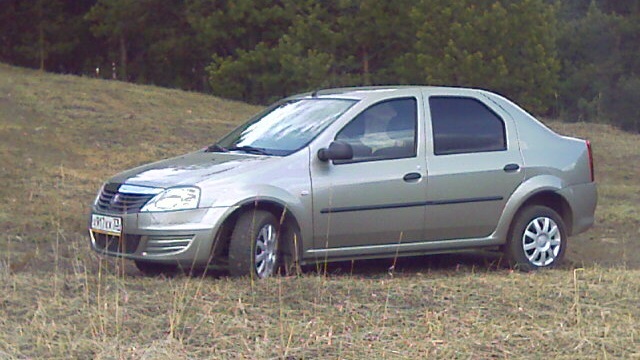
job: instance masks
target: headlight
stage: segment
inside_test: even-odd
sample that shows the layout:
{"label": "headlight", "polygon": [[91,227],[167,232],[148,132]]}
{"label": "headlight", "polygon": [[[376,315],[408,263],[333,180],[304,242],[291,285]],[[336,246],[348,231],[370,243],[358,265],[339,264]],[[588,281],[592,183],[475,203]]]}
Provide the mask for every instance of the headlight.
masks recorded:
{"label": "headlight", "polygon": [[196,187],[181,187],[177,188],[170,188],[165,190],[154,197],[141,209],[141,212],[152,212],[169,211],[190,209],[194,209],[198,207],[200,196],[200,189]]}

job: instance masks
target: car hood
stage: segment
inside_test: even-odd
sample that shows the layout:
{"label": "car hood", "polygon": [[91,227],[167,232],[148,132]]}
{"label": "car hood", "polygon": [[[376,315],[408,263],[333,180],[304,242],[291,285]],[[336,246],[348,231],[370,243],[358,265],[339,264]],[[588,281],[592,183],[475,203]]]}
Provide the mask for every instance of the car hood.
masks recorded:
{"label": "car hood", "polygon": [[111,178],[109,182],[124,184],[166,188],[174,186],[195,185],[202,181],[211,179],[218,176],[230,176],[242,170],[255,168],[256,163],[268,160],[271,157],[231,153],[218,153],[201,151],[144,165],[122,172]]}

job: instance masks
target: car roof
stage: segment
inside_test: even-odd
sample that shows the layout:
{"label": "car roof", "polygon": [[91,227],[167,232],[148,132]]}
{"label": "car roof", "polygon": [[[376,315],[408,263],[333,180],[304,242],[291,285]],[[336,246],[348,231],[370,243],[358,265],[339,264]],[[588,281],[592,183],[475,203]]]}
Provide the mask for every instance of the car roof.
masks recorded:
{"label": "car roof", "polygon": [[424,90],[430,93],[437,93],[445,95],[466,95],[482,93],[486,95],[493,93],[480,89],[458,87],[436,86],[400,85],[387,85],[383,86],[351,87],[337,88],[321,89],[292,96],[286,99],[314,98],[325,98],[361,100],[367,98],[385,97],[394,94],[401,94],[407,90]]}

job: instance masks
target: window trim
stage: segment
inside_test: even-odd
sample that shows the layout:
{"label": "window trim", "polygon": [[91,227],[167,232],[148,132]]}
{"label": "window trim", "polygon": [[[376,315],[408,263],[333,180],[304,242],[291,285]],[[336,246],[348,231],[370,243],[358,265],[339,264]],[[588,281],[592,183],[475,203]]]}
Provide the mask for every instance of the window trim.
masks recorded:
{"label": "window trim", "polygon": [[[427,101],[429,105],[429,112],[431,124],[431,131],[433,147],[433,155],[438,156],[454,155],[465,154],[486,153],[508,151],[508,140],[506,123],[503,117],[498,114],[492,107],[476,97],[460,95],[432,95],[428,97]],[[502,128],[502,140],[505,147],[501,149],[483,150],[478,149],[465,151],[466,150],[437,151],[436,146],[436,137],[431,103],[431,99],[439,99],[437,98],[454,99],[462,99],[475,101],[485,108],[491,113],[500,121]]]}
{"label": "window trim", "polygon": [[418,158],[418,142],[419,124],[420,120],[419,115],[419,107],[420,99],[415,96],[402,96],[395,98],[387,98],[372,104],[364,109],[354,116],[342,127],[337,131],[334,137],[334,141],[338,140],[337,137],[341,132],[361,115],[368,110],[375,106],[388,102],[402,100],[413,100],[415,103],[415,123],[413,155],[396,157],[374,157],[346,160],[332,160],[333,165],[339,165],[381,161],[405,159]]}

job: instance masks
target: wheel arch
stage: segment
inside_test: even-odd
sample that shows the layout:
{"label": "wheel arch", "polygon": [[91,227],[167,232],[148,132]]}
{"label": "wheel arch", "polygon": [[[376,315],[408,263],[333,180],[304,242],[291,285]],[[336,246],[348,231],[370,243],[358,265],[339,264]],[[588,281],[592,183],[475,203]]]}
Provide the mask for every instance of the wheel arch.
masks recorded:
{"label": "wheel arch", "polygon": [[512,219],[509,230],[509,234],[518,216],[518,214],[528,207],[538,205],[547,207],[555,211],[563,220],[568,235],[572,235],[573,223],[573,215],[571,207],[568,201],[564,197],[554,190],[547,189],[531,194],[526,200],[521,203]]}
{"label": "wheel arch", "polygon": [[557,212],[564,222],[568,235],[572,234],[574,226],[574,215],[570,200],[562,194],[562,189],[566,188],[565,184],[562,179],[556,176],[546,174],[530,178],[523,182],[511,195],[505,206],[494,236],[506,243],[512,231],[512,228],[519,214],[526,208],[533,205],[538,205],[545,206]]}
{"label": "wheel arch", "polygon": [[212,258],[227,259],[228,255],[229,242],[233,231],[240,215],[247,211],[263,210],[272,213],[282,226],[281,239],[285,239],[290,240],[281,242],[285,245],[284,251],[291,256],[293,256],[295,262],[300,262],[302,251],[301,228],[297,218],[289,206],[273,199],[257,198],[253,199],[248,199],[238,204],[237,208],[227,216],[218,230],[215,239],[212,251]]}

